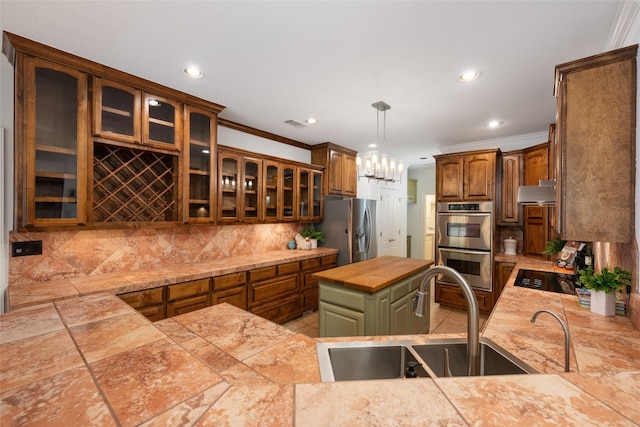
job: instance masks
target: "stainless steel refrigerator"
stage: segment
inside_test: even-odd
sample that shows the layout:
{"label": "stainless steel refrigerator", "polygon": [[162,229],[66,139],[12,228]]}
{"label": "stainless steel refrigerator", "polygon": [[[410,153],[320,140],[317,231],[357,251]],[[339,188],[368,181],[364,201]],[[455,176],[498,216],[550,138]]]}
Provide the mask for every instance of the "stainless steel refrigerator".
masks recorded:
{"label": "stainless steel refrigerator", "polygon": [[338,259],[338,265],[340,266],[377,257],[376,230],[376,200],[346,198],[344,199],[324,199],[324,220],[319,228],[324,232],[325,241],[324,246],[330,248],[335,248],[339,250]]}

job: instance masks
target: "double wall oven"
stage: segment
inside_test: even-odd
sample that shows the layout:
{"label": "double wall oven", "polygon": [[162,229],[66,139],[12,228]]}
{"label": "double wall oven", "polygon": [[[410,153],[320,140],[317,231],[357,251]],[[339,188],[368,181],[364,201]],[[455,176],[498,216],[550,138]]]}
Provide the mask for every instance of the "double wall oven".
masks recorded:
{"label": "double wall oven", "polygon": [[[449,266],[462,274],[472,287],[491,292],[492,284],[492,252],[493,230],[493,202],[439,202],[437,206],[437,256],[438,264]],[[450,280],[446,277],[441,277],[439,281],[446,283]]]}

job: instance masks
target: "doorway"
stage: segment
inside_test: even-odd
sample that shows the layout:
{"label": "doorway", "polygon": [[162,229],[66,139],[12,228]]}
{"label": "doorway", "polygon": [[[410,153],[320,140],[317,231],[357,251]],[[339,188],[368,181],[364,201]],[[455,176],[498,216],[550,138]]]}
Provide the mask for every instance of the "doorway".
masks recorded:
{"label": "doorway", "polygon": [[423,247],[423,259],[430,261],[435,261],[435,238],[436,216],[436,203],[435,194],[426,194],[422,193],[423,203],[423,228],[424,232]]}

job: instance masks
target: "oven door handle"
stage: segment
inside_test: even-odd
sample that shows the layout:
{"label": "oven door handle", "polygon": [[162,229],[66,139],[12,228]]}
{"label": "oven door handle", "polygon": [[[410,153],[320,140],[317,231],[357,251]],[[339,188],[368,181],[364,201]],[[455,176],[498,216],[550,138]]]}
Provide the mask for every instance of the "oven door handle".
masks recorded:
{"label": "oven door handle", "polygon": [[491,212],[472,212],[468,213],[464,212],[440,212],[436,215],[441,216],[453,216],[474,217],[487,217],[491,216]]}
{"label": "oven door handle", "polygon": [[448,252],[452,252],[468,254],[477,255],[489,255],[492,253],[489,251],[472,250],[466,249],[452,248],[442,247],[438,247],[439,250]]}

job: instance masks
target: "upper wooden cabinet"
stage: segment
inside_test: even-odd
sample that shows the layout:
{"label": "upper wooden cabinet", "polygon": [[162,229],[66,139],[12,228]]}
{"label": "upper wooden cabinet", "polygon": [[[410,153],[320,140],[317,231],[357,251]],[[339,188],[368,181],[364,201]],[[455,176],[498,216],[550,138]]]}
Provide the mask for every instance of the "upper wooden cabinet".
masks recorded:
{"label": "upper wooden cabinet", "polygon": [[224,107],[5,32],[2,50],[15,68],[15,163],[17,192],[16,221],[20,230],[44,230],[65,227],[114,228],[162,224],[237,222],[320,221],[322,212],[323,168],[243,151],[224,149],[218,157],[217,136],[218,114]]}
{"label": "upper wooden cabinet", "polygon": [[182,104],[165,96],[151,94],[127,85],[97,77],[92,78],[93,88],[93,135],[113,140],[137,144],[145,144],[161,148],[178,150],[182,141],[182,121],[181,117]]}
{"label": "upper wooden cabinet", "polygon": [[497,148],[470,152],[433,156],[436,160],[436,193],[437,201],[447,202],[452,201],[494,201],[497,175],[496,161],[500,152]]}
{"label": "upper wooden cabinet", "polygon": [[141,91],[126,85],[103,79],[98,77],[93,77],[93,134],[100,137],[132,143],[141,143],[141,102],[142,96]]}
{"label": "upper wooden cabinet", "polygon": [[17,101],[15,105],[16,131],[17,198],[17,210],[22,227],[39,226],[76,225],[86,222],[86,166],[87,126],[87,77],[85,73],[42,59],[30,57],[20,57],[16,64],[20,71],[16,73]]}
{"label": "upper wooden cabinet", "polygon": [[325,167],[325,180],[323,194],[328,195],[352,197],[356,197],[357,189],[357,185],[356,152],[331,143],[325,143],[314,145],[311,150],[311,163]]}
{"label": "upper wooden cabinet", "polygon": [[[540,206],[530,205],[524,207],[523,212],[524,220],[523,239],[524,237],[523,250],[524,255],[546,258],[546,254],[542,254],[546,247],[546,242],[550,240],[549,210],[549,206]],[[550,144],[547,142],[523,150],[523,166],[524,172],[523,185],[538,185],[541,179],[549,179],[549,148]]]}
{"label": "upper wooden cabinet", "polygon": [[499,204],[497,222],[500,225],[519,225],[522,221],[522,207],[517,201],[518,188],[523,183],[523,155],[522,151],[515,151],[502,154],[502,167],[501,172]]}
{"label": "upper wooden cabinet", "polygon": [[217,181],[215,176],[216,166],[216,146],[217,116],[211,112],[186,105],[184,125],[185,129],[184,154],[185,169],[188,173],[188,179],[185,179],[185,220],[190,223],[211,222],[215,221],[216,214],[215,203],[216,186]]}
{"label": "upper wooden cabinet", "polygon": [[557,98],[556,149],[556,190],[556,227],[563,239],[570,240],[627,243],[634,238],[636,98],[637,87],[636,60],[638,46],[635,45],[556,66],[555,74],[555,94]]}

